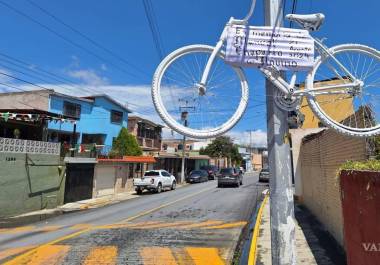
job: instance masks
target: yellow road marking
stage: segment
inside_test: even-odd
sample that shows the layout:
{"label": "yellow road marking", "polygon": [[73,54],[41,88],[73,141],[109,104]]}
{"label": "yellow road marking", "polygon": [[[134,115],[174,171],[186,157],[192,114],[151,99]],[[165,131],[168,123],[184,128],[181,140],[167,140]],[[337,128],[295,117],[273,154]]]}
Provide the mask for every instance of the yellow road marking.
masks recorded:
{"label": "yellow road marking", "polygon": [[36,246],[33,245],[31,245],[22,247],[11,248],[0,252],[0,260],[19,254],[32,248]]}
{"label": "yellow road marking", "polygon": [[55,231],[63,227],[61,226],[46,226],[39,228],[36,230],[46,232]]}
{"label": "yellow road marking", "polygon": [[194,264],[193,261],[187,252],[186,252],[184,248],[176,248],[172,249],[173,254],[178,265],[192,265]]}
{"label": "yellow road marking", "polygon": [[218,250],[217,248],[202,248],[188,247],[186,248],[185,248],[187,252],[193,260],[194,264],[197,265],[224,265],[225,263],[221,258],[219,255]]}
{"label": "yellow road marking", "polygon": [[36,226],[20,226],[22,227],[8,228],[8,229],[6,228],[0,229],[0,233],[8,233],[10,234],[22,232],[30,231],[36,228],[34,227]]}
{"label": "yellow road marking", "polygon": [[202,227],[206,227],[206,226],[222,224],[223,222],[224,221],[213,220],[209,220],[207,221],[206,221],[198,223],[187,225],[180,226],[177,228],[185,229],[189,229]]}
{"label": "yellow road marking", "polygon": [[[41,245],[36,248],[30,250],[23,254],[22,254],[9,262],[8,262],[3,265],[18,264],[17,261],[22,260],[22,259],[31,255],[34,253],[38,252],[39,249],[45,247],[52,245],[65,240],[68,239],[75,237],[84,233],[92,230],[96,228],[97,227],[90,227],[67,235]],[[164,204],[160,206],[141,213],[137,215],[128,218],[122,221],[122,222],[126,222],[131,221],[163,208],[171,205],[180,201],[185,200],[189,198],[197,195],[203,192],[205,192],[214,189],[214,187],[210,188],[208,188],[181,198],[177,200]],[[9,263],[11,262],[15,262],[17,263]]]}
{"label": "yellow road marking", "polygon": [[109,229],[126,228],[133,228],[141,226],[156,224],[163,223],[159,221],[150,221],[148,222],[130,223],[121,223],[104,225],[96,226],[95,229]]}
{"label": "yellow road marking", "polygon": [[70,227],[70,229],[76,230],[81,229],[85,229],[89,228],[93,226],[92,224],[88,224],[84,223],[85,224],[77,224]]}
{"label": "yellow road marking", "polygon": [[171,250],[169,248],[159,247],[145,247],[140,250],[140,256],[142,257],[144,265],[177,265],[177,263],[173,255]]}
{"label": "yellow road marking", "polygon": [[257,215],[256,222],[254,227],[254,231],[252,236],[252,240],[250,248],[248,263],[248,265],[253,265],[256,263],[256,259],[257,253],[256,255],[257,244],[257,240],[259,233],[259,229],[261,222],[262,215],[263,209],[268,199],[268,195],[267,193],[260,207]]}
{"label": "yellow road marking", "polygon": [[238,227],[246,225],[248,223],[245,221],[240,221],[238,222],[228,223],[220,225],[211,226],[200,228],[203,229],[222,229]]}
{"label": "yellow road marking", "polygon": [[33,252],[28,255],[18,256],[20,257],[6,263],[4,264],[11,265],[43,265],[58,264],[63,261],[64,258],[71,246],[61,245],[45,245],[47,246],[40,247],[37,251]]}
{"label": "yellow road marking", "polygon": [[95,265],[99,264],[106,265],[112,265],[116,263],[117,251],[117,247],[113,246],[104,246],[102,247],[96,247],[91,250],[89,254],[86,258],[83,264],[86,265]]}
{"label": "yellow road marking", "polygon": [[190,194],[184,197],[181,197],[181,198],[162,205],[158,207],[148,210],[137,215],[126,219],[120,222],[120,223],[124,222],[128,222],[136,219],[140,217],[144,216],[153,212],[161,209],[168,206],[172,205],[176,203],[187,199],[195,196],[206,191],[208,191],[214,189],[214,187],[210,188],[208,188],[192,194]]}
{"label": "yellow road marking", "polygon": [[194,222],[188,222],[182,221],[184,222],[178,222],[164,223],[152,225],[138,227],[134,227],[134,229],[145,229],[162,228],[167,228],[165,227],[173,228],[177,228],[178,225],[182,225],[191,224]]}

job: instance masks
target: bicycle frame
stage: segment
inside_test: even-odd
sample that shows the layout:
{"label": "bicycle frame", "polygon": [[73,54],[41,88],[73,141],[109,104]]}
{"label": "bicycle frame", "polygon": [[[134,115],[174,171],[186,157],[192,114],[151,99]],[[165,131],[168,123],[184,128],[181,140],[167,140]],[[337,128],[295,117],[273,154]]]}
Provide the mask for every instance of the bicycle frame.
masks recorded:
{"label": "bicycle frame", "polygon": [[[296,90],[294,89],[297,76],[297,72],[293,72],[290,82],[288,82],[282,77],[281,73],[277,69],[268,67],[264,68],[263,67],[259,68],[266,78],[270,81],[287,96],[294,96],[298,97],[306,95],[317,96],[315,95],[330,94],[347,94],[348,90],[350,91],[358,87],[362,84],[353,74],[348,71],[330,51],[328,47],[323,44],[322,41],[312,37],[315,43],[316,49],[322,58],[331,57],[351,81],[351,83],[338,84],[334,85],[329,85],[316,88],[313,88],[313,84],[310,83],[312,72],[312,70],[308,73],[306,85],[305,89],[301,90]],[[208,60],[200,82],[198,85],[200,90],[200,94],[206,93],[207,81],[208,76],[213,63],[217,55],[223,47],[227,39],[228,27],[235,25],[242,25],[247,26],[249,17],[253,14],[250,12],[245,19],[241,20],[230,18],[229,22],[226,25],[213,51]],[[316,63],[318,58],[314,59]],[[254,4],[250,9],[254,8]]]}

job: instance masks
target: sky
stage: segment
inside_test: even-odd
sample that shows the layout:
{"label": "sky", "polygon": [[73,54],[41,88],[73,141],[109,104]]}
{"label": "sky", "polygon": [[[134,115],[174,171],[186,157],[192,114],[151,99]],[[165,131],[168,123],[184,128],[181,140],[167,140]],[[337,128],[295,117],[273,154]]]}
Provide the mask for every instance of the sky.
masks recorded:
{"label": "sky", "polygon": [[[99,0],[95,1],[89,0],[0,0],[0,29],[2,37],[0,44],[0,92],[13,91],[18,89],[36,89],[37,87],[4,75],[11,75],[40,86],[75,95],[107,93],[137,113],[159,122],[150,98],[150,87],[153,74],[160,60],[154,44],[142,0]],[[242,18],[248,10],[251,0],[151,0],[155,16],[160,33],[164,56],[182,46],[192,44],[203,44],[214,45],[229,17]],[[326,18],[321,30],[313,35],[319,37],[327,37],[325,44],[331,46],[343,43],[360,43],[375,47],[380,47],[380,21],[378,13],[380,2],[371,0],[355,1],[302,0],[297,2],[296,13],[324,13]],[[249,144],[249,134],[246,130],[253,130],[253,144],[262,146],[266,144],[266,116],[264,79],[255,69],[246,69],[250,90],[250,98],[248,108],[242,119],[229,133],[238,143]],[[251,25],[263,25],[263,0],[258,0],[254,15],[250,22]],[[72,28],[64,26],[38,8],[38,5]],[[285,0],[285,13],[291,13],[293,0]],[[28,63],[26,70],[15,65],[14,58]],[[54,74],[55,78],[50,75],[41,75],[31,71],[41,69]],[[95,45],[92,40],[107,50]],[[90,37],[90,41],[79,34]],[[168,129],[165,135],[170,136]],[[284,26],[290,26],[287,21]]]}

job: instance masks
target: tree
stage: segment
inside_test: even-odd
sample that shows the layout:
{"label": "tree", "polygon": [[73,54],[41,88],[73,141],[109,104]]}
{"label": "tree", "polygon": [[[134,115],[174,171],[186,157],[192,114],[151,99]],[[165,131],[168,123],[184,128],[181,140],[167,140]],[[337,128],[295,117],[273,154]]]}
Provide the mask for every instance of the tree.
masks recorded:
{"label": "tree", "polygon": [[136,138],[128,132],[128,131],[124,126],[120,131],[117,137],[113,142],[112,151],[111,151],[114,156],[137,156],[142,155],[142,151],[140,147],[137,142]]}
{"label": "tree", "polygon": [[238,151],[238,146],[234,144],[233,143],[230,137],[226,136],[221,136],[216,138],[204,149],[200,149],[200,154],[204,154],[209,156],[211,157],[215,157],[219,158],[226,157],[233,163],[237,165],[240,165],[242,158]]}

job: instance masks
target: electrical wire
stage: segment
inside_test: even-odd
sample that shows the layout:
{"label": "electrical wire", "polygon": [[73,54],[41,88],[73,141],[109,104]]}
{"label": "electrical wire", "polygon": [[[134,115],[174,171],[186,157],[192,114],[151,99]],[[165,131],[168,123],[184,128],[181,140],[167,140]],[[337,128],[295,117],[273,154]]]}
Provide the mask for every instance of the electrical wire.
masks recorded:
{"label": "electrical wire", "polygon": [[147,74],[147,73],[135,65],[118,55],[114,52],[108,48],[102,45],[97,41],[91,38],[87,35],[70,25],[50,12],[33,1],[29,0],[25,0],[35,7],[53,19],[57,22],[74,32],[98,48],[102,50],[126,65],[136,70],[145,76],[151,76]]}
{"label": "electrical wire", "polygon": [[[291,14],[295,14],[297,6],[297,0],[293,0],[292,10]],[[293,21],[290,21],[290,27],[291,29],[293,25]]]}
{"label": "electrical wire", "polygon": [[163,46],[160,32],[156,18],[152,4],[150,0],[143,0],[143,3],[145,12],[149,27],[151,31],[153,40],[159,59],[162,60],[163,58],[164,52],[164,48]]}
{"label": "electrical wire", "polygon": [[132,76],[136,78],[140,78],[139,77],[114,63],[99,55],[88,49],[82,45],[75,42],[58,32],[46,25],[42,23],[25,13],[19,10],[5,2],[0,0],[0,4],[6,7],[14,12],[38,25],[66,42],[79,49],[96,58],[100,61],[102,62],[106,62],[110,65],[122,72],[130,76]]}

